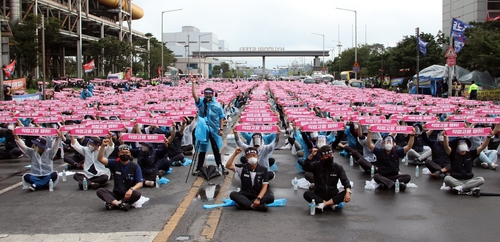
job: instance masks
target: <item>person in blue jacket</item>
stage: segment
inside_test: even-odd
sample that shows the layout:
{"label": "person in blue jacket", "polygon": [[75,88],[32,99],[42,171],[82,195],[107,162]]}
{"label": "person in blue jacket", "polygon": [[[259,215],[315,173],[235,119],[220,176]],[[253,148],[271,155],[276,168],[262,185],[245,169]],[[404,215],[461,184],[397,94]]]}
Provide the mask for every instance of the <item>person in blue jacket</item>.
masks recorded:
{"label": "person in blue jacket", "polygon": [[85,100],[89,97],[91,97],[94,95],[88,90],[89,89],[85,86],[82,91],[80,97],[84,100]]}

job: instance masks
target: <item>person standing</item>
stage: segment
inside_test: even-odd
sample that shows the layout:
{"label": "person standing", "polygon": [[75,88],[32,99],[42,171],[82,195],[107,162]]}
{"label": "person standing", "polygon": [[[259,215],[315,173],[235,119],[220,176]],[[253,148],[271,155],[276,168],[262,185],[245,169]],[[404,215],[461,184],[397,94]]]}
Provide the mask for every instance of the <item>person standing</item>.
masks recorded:
{"label": "person standing", "polygon": [[475,84],[475,81],[472,81],[470,86],[469,87],[468,91],[469,99],[470,100],[477,100],[477,96],[479,87]]}
{"label": "person standing", "polygon": [[5,87],[4,85],[4,100],[7,101],[11,101],[13,100],[13,96],[12,91],[10,86],[6,85]]}
{"label": "person standing", "polygon": [[194,99],[196,107],[198,108],[198,121],[195,133],[196,133],[197,141],[198,145],[194,145],[198,150],[198,162],[196,170],[192,175],[199,175],[201,167],[203,167],[206,154],[208,147],[208,141],[210,143],[217,166],[219,166],[223,169],[221,160],[220,149],[223,143],[222,138],[225,116],[222,106],[214,97],[214,90],[211,88],[206,88],[203,93],[204,97],[199,98],[196,92],[196,81],[192,80],[192,95]]}

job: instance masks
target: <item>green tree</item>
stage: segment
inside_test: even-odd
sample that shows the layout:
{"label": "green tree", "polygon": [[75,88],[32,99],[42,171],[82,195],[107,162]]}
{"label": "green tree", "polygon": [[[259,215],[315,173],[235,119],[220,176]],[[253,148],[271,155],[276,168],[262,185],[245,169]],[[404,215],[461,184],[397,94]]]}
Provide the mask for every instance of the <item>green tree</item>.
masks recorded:
{"label": "green tree", "polygon": [[465,31],[466,39],[466,43],[462,51],[458,54],[457,61],[458,65],[470,70],[487,70],[494,76],[500,76],[500,56],[497,54],[500,53],[500,21],[491,21],[482,23],[477,22],[469,23],[473,26]]}
{"label": "green tree", "polygon": [[[151,73],[149,74],[151,78],[158,76],[157,71],[161,65],[162,59],[161,60],[162,43],[157,39],[150,33],[146,33],[146,37],[150,37],[150,43],[149,60],[148,57],[148,52],[143,52],[137,53],[140,59],[146,68],[150,62],[151,65]],[[177,60],[174,56],[173,52],[164,45],[163,48],[163,54],[164,56],[163,61],[164,67],[164,71],[166,71],[168,66],[169,66],[173,63],[177,62]],[[140,40],[136,41],[135,45],[147,50],[147,40]]]}

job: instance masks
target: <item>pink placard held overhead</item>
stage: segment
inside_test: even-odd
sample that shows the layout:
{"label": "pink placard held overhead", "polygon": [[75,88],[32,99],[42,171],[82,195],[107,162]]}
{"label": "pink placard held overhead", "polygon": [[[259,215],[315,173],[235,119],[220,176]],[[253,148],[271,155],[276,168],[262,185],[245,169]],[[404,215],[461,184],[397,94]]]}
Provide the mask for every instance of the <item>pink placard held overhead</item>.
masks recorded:
{"label": "pink placard held overhead", "polygon": [[470,118],[474,118],[476,116],[468,115],[450,115],[449,118],[450,122],[451,121],[457,122],[456,121],[464,122],[468,119]]}
{"label": "pink placard held overhead", "polygon": [[121,136],[121,140],[125,142],[138,142],[157,143],[164,143],[165,141],[165,135],[161,134],[134,134],[126,133]]}
{"label": "pink placard held overhead", "polygon": [[79,124],[81,125],[65,125],[61,126],[60,131],[63,132],[67,132],[73,129],[85,129],[85,127],[87,126]]}
{"label": "pink placard held overhead", "polygon": [[55,123],[62,122],[62,117],[60,116],[55,116],[51,117],[40,117],[34,118],[34,123]]}
{"label": "pink placard held overhead", "polygon": [[3,116],[5,117],[0,117],[0,123],[17,123],[17,120],[19,119],[12,117],[7,117]]}
{"label": "pink placard held overhead", "polygon": [[403,117],[403,121],[408,122],[427,122],[436,121],[436,117],[434,116],[416,115],[406,115]]}
{"label": "pink placard held overhead", "polygon": [[498,118],[483,118],[477,117],[475,118],[469,118],[468,117],[467,122],[472,123],[481,123],[496,124],[500,123],[500,117]]}
{"label": "pink placard held overhead", "polygon": [[500,115],[500,109],[483,109],[479,111],[481,114],[493,114]]}
{"label": "pink placard held overhead", "polygon": [[31,136],[57,136],[58,134],[58,130],[54,128],[46,128],[26,127],[18,127],[16,128],[15,128],[14,132],[16,135]]}
{"label": "pink placard held overhead", "polygon": [[28,113],[19,113],[14,115],[15,117],[20,118],[33,118],[42,116],[42,114],[40,113],[35,112],[32,112]]}
{"label": "pink placard held overhead", "polygon": [[86,128],[89,129],[106,129],[112,131],[121,131],[125,128],[124,124],[120,123],[114,123],[116,124],[110,123],[100,123],[98,124],[90,124],[86,125]]}
{"label": "pink placard held overhead", "polygon": [[176,116],[191,117],[195,116],[197,113],[197,111],[173,111],[171,112],[167,112],[166,115],[169,116]]}
{"label": "pink placard held overhead", "polygon": [[120,111],[100,111],[96,113],[98,114],[97,115],[101,116],[99,117],[104,117],[119,116],[124,112]]}
{"label": "pink placard held overhead", "polygon": [[329,124],[334,123],[333,120],[329,119],[321,119],[317,118],[319,119],[302,119],[296,120],[294,121],[296,126],[298,127],[303,126],[307,124]]}
{"label": "pink placard held overhead", "polygon": [[456,128],[452,129],[449,129],[445,130],[446,135],[450,137],[454,137],[471,136],[490,136],[491,134],[491,128]]}
{"label": "pink placard held overhead", "polygon": [[394,119],[369,119],[361,118],[359,121],[360,124],[363,125],[369,125],[380,124],[395,125],[399,122],[398,121]]}
{"label": "pink placard held overhead", "polygon": [[72,113],[75,115],[85,115],[96,116],[97,112],[96,110],[76,110]]}
{"label": "pink placard held overhead", "polygon": [[275,114],[271,112],[267,112],[253,113],[246,112],[242,114],[242,117],[270,117],[275,116]]}
{"label": "pink placard held overhead", "polygon": [[172,126],[173,120],[171,119],[165,119],[147,118],[137,118],[136,121],[139,124],[151,125],[162,126],[168,126],[168,127]]}
{"label": "pink placard held overhead", "polygon": [[465,127],[465,123],[461,122],[429,122],[425,124],[425,128],[428,130],[443,130],[449,128],[463,128]]}
{"label": "pink placard held overhead", "polygon": [[107,129],[95,129],[83,128],[85,129],[80,128],[77,128],[69,130],[69,133],[73,136],[93,136],[104,137],[108,136],[110,131]]}
{"label": "pink placard held overhead", "polygon": [[345,124],[342,122],[333,122],[335,123],[319,124],[306,124],[302,126],[301,131],[305,132],[324,131],[333,131],[344,130],[345,128]]}
{"label": "pink placard held overhead", "polygon": [[242,123],[257,124],[276,124],[278,121],[278,117],[242,117],[241,119]]}
{"label": "pink placard held overhead", "polygon": [[393,133],[412,134],[413,132],[413,127],[411,126],[406,126],[388,125],[375,125],[371,127],[371,132]]}
{"label": "pink placard held overhead", "polygon": [[275,125],[261,125],[243,124],[238,124],[237,126],[236,124],[235,130],[238,132],[249,132],[256,133],[254,132],[265,133],[276,133],[279,131],[279,127]]}

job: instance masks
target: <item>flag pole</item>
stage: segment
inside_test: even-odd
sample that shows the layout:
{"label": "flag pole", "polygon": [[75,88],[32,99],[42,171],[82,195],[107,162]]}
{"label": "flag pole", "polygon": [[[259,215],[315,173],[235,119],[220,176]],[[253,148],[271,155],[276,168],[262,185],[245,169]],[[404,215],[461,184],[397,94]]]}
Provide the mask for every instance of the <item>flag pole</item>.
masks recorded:
{"label": "flag pole", "polygon": [[416,30],[416,52],[417,56],[416,67],[416,87],[417,89],[416,94],[419,94],[419,51],[420,53],[419,46],[419,27],[417,27]]}

